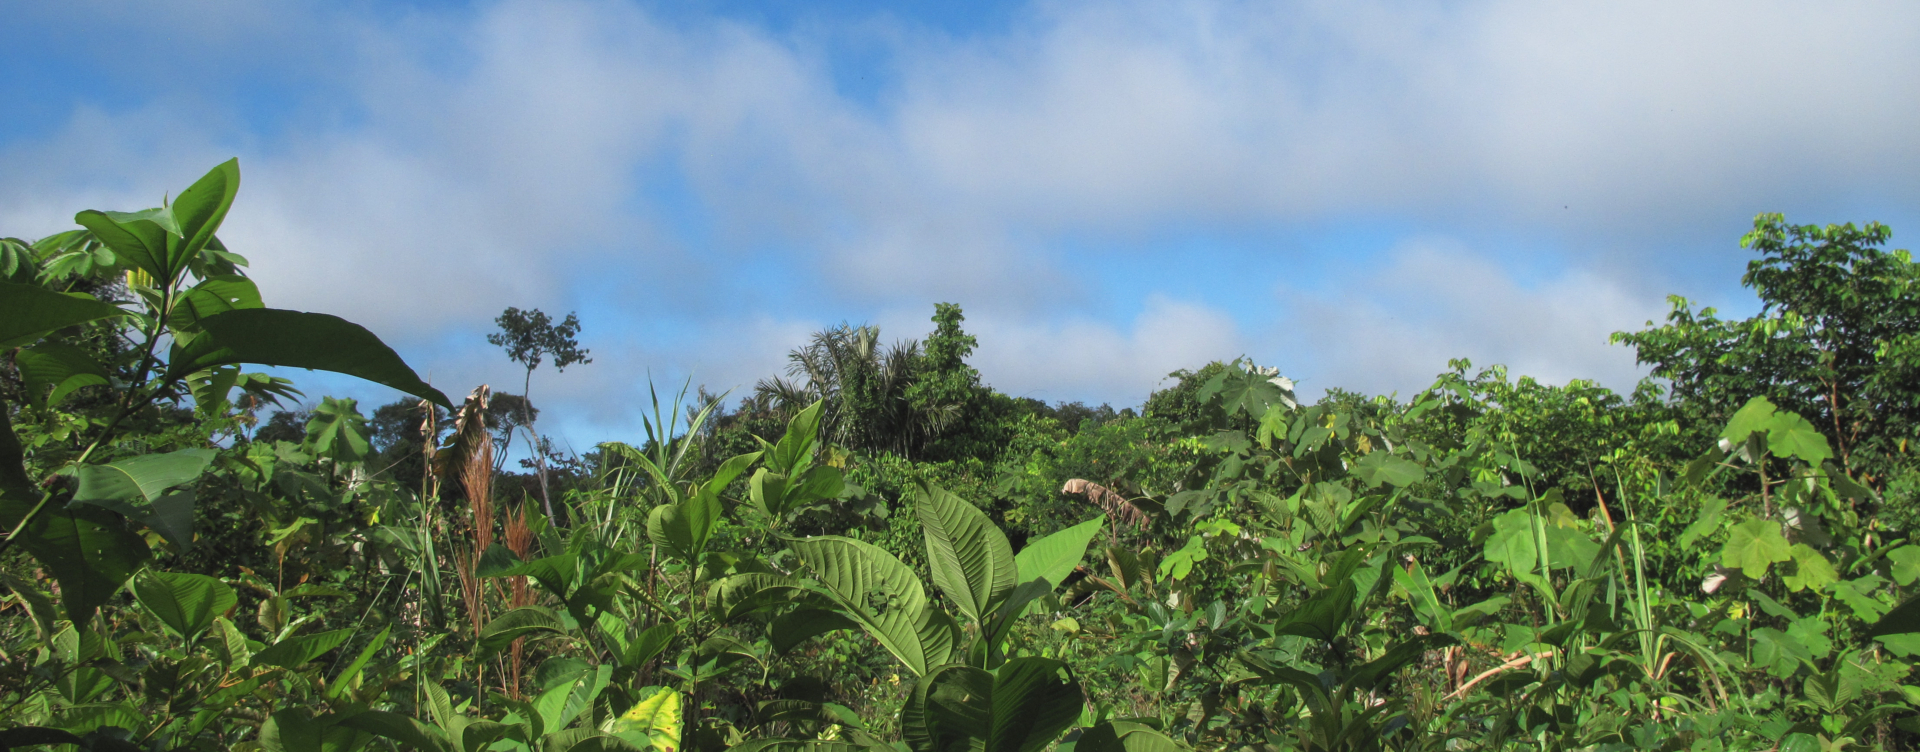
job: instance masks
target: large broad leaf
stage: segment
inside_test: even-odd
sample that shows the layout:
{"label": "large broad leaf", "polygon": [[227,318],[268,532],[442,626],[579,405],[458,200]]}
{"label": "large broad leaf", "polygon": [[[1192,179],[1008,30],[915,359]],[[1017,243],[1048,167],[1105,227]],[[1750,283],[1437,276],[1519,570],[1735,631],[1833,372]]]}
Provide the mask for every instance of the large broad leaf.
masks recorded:
{"label": "large broad leaf", "polygon": [[51,341],[44,341],[34,346],[21,350],[15,357],[29,401],[38,406],[58,405],[65,397],[82,387],[109,384],[109,373],[82,349],[67,344]]}
{"label": "large broad leaf", "polygon": [[938,641],[951,636],[938,621],[913,570],[888,552],[872,544],[838,536],[820,536],[793,541],[792,547],[841,608],[917,676],[939,664],[929,662],[941,653]]}
{"label": "large broad leaf", "polygon": [[[60,587],[61,605],[77,628],[84,628],[97,608],[111,600],[130,576],[146,562],[150,551],[144,539],[129,528],[121,516],[97,507],[77,505],[63,508],[50,505],[21,532],[20,545],[49,570]],[[18,522],[9,503],[8,527]]]}
{"label": "large broad leaf", "polygon": [[1767,431],[1778,409],[1764,397],[1754,397],[1735,413],[1721,433],[1719,437],[1737,445],[1745,441],[1751,433]]}
{"label": "large broad leaf", "polygon": [[237,597],[233,589],[216,578],[191,573],[157,572],[148,569],[133,579],[133,591],[140,604],[157,617],[167,629],[190,646],[213,624],[215,619],[236,605]]}
{"label": "large broad leaf", "polygon": [[1483,556],[1488,561],[1505,564],[1512,573],[1523,577],[1537,572],[1539,552],[1531,515],[1527,510],[1517,509],[1502,514],[1492,521],[1493,532],[1484,543]]}
{"label": "large broad leaf", "polygon": [[119,308],[85,295],[56,292],[34,285],[0,281],[0,349],[28,344],[48,333],[81,323],[124,314]]}
{"label": "large broad leaf", "polygon": [[290,637],[266,648],[253,656],[253,665],[258,666],[275,666],[291,669],[296,669],[344,643],[351,637],[355,629],[340,629],[326,632]]}
{"label": "large broad leaf", "polygon": [[642,734],[656,749],[671,752],[677,748],[682,735],[682,695],[670,688],[663,688],[651,696],[637,703],[626,712],[606,723],[601,730],[618,734]]}
{"label": "large broad leaf", "polygon": [[819,609],[799,609],[775,618],[768,626],[767,633],[775,652],[786,654],[806,640],[818,635],[835,630],[860,628],[858,623],[836,612]]}
{"label": "large broad leaf", "polygon": [[180,294],[169,313],[169,325],[177,332],[196,332],[201,319],[233,310],[263,308],[264,303],[255,283],[246,277],[237,275],[215,275],[204,280]]}
{"label": "large broad leaf", "polygon": [[936,486],[924,485],[915,491],[916,508],[922,525],[928,559],[934,583],[965,616],[979,625],[1014,588],[1017,571],[1011,547],[1005,536],[985,514],[971,504]]}
{"label": "large broad leaf", "polygon": [[1075,745],[1074,752],[1186,752],[1187,748],[1149,727],[1141,724],[1115,721],[1101,724],[1087,730]]}
{"label": "large broad leaf", "polygon": [[1079,717],[1084,699],[1079,685],[1060,661],[1034,657],[1014,658],[994,673],[967,666],[949,665],[921,679],[903,714],[903,739],[915,750],[975,749],[985,752],[1036,752],[1047,747]]}
{"label": "large broad leaf", "polygon": [[1869,639],[1888,635],[1920,633],[1920,595],[1903,602],[1885,614],[1865,632],[1864,638]]}
{"label": "large broad leaf", "polygon": [[1789,412],[1777,412],[1768,424],[1768,451],[1775,455],[1796,457],[1814,467],[1819,467],[1822,462],[1832,457],[1831,449],[1825,436],[1803,417]]}
{"label": "large broad leaf", "polygon": [[1747,577],[1757,580],[1764,576],[1771,564],[1791,559],[1791,546],[1781,533],[1779,523],[1763,519],[1752,519],[1735,526],[1731,530],[1722,552],[1721,563],[1725,567],[1741,569]]}
{"label": "large broad leaf", "polygon": [[72,503],[94,504],[119,509],[120,504],[131,505],[134,510],[158,500],[169,489],[197,481],[218,454],[212,449],[185,449],[167,453],[142,455],[102,465],[83,466],[76,471],[79,486]]}
{"label": "large broad leaf", "polygon": [[1027,582],[1037,578],[1044,578],[1056,589],[1081,563],[1092,537],[1106,526],[1106,516],[1102,515],[1095,518],[1036,540],[1030,540],[1015,556],[1018,582]]}
{"label": "large broad leaf", "polygon": [[236,159],[217,166],[180,194],[166,207],[131,213],[122,212],[84,211],[75,216],[75,221],[90,231],[125,263],[146,271],[161,285],[174,281],[210,243],[228,211],[237,192],[240,177]]}
{"label": "large broad leaf", "polygon": [[169,263],[176,269],[184,267],[214,240],[214,235],[224,219],[237,193],[240,177],[237,159],[232,159],[217,166],[176,197],[168,208],[177,226],[180,237],[170,250]]}
{"label": "large broad leaf", "polygon": [[1352,463],[1351,472],[1372,487],[1379,487],[1383,482],[1400,488],[1421,481],[1425,476],[1425,469],[1419,464],[1383,451],[1372,451]]}
{"label": "large broad leaf", "polygon": [[565,633],[564,625],[551,611],[539,606],[524,606],[507,612],[489,622],[479,633],[479,645],[481,654],[490,654],[507,648],[516,639],[534,634],[549,633]]}
{"label": "large broad leaf", "polygon": [[1352,614],[1358,590],[1351,579],[1342,579],[1336,586],[1323,590],[1304,601],[1277,623],[1274,631],[1275,635],[1296,635],[1329,642],[1337,638]]}
{"label": "large broad leaf", "polygon": [[1065,663],[1047,658],[1023,657],[1010,660],[996,671],[993,689],[993,724],[988,749],[1000,752],[1037,752],[1047,747],[1079,717],[1084,700],[1080,685],[1069,672]]}
{"label": "large broad leaf", "polygon": [[817,401],[803,410],[790,421],[782,438],[766,458],[773,471],[791,478],[804,473],[811,461],[813,447],[816,443],[823,402]]}
{"label": "large broad leaf", "polygon": [[647,531],[650,540],[681,560],[692,563],[699,561],[706,545],[722,513],[722,508],[715,492],[710,489],[702,489],[680,501],[664,504],[652,510],[648,518]]}
{"label": "large broad leaf", "polygon": [[446,395],[426,384],[396,353],[365,328],[335,316],[277,309],[238,309],[200,319],[202,333],[183,346],[175,346],[167,378],[175,379],[216,366],[244,363],[323,370],[355,376],[423,398],[453,410]]}
{"label": "large broad leaf", "polygon": [[414,719],[395,713],[383,711],[367,711],[342,720],[338,725],[359,730],[392,740],[419,750],[442,750],[448,748],[432,728]]}

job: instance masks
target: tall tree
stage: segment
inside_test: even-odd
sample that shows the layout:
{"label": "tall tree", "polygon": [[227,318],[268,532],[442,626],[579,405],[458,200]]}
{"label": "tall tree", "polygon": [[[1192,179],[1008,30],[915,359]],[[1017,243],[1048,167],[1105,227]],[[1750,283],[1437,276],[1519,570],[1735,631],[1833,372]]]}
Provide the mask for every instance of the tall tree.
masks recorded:
{"label": "tall tree", "polygon": [[1764,396],[1784,408],[1802,414],[1831,437],[1842,467],[1883,479],[1909,448],[1904,444],[1920,430],[1920,268],[1906,251],[1883,249],[1892,233],[1885,225],[1789,225],[1780,214],[1760,214],[1741,244],[1761,255],[1750,263],[1742,282],[1757,293],[1763,305],[1759,315],[1743,320],[1720,319],[1712,308],[1694,309],[1686,299],[1675,297],[1666,324],[1639,332],[1614,334],[1615,341],[1635,345],[1639,362],[1653,366],[1653,375],[1671,380],[1673,400],[1701,426],[1718,426],[1751,397]]}
{"label": "tall tree", "polygon": [[489,343],[502,347],[512,361],[525,367],[523,421],[530,439],[545,511],[550,520],[555,517],[551,504],[545,455],[548,447],[533,429],[536,412],[531,408],[530,385],[532,373],[550,356],[556,370],[563,372],[568,365],[592,363],[588,350],[579,347],[576,338],[581,328],[576,315],[571,312],[557,325],[549,316],[538,309],[525,311],[510,306],[495,321],[501,331],[487,335]]}

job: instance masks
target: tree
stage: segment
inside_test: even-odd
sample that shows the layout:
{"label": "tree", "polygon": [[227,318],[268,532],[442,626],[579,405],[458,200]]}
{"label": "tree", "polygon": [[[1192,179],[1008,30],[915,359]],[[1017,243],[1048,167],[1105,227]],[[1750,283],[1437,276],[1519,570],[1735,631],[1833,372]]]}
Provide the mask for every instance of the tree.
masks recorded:
{"label": "tree", "polygon": [[488,335],[488,342],[505,349],[511,360],[525,367],[522,396],[526,396],[523,422],[529,435],[539,479],[543,506],[549,518],[553,518],[543,444],[532,428],[536,416],[531,407],[530,394],[531,375],[550,356],[556,370],[563,372],[568,365],[592,363],[588,350],[579,348],[576,337],[581,328],[575,313],[569,313],[557,326],[545,312],[535,309],[525,311],[510,306],[495,320],[501,331]]}
{"label": "tree", "polygon": [[1671,380],[1673,399],[1695,426],[1719,426],[1751,397],[1761,396],[1810,420],[1832,439],[1839,465],[1870,480],[1887,478],[1904,454],[1904,442],[1920,428],[1920,271],[1905,250],[1883,250],[1892,233],[1885,225],[1789,225],[1780,214],[1760,214],[1741,244],[1759,253],[1741,280],[1763,301],[1760,315],[1739,321],[1719,319],[1712,308],[1693,309],[1688,300],[1674,296],[1667,324],[1634,333],[1615,333],[1614,340],[1635,346],[1639,362],[1653,366],[1653,375]]}
{"label": "tree", "polygon": [[906,396],[920,369],[921,355],[918,342],[907,339],[884,349],[879,346],[879,327],[842,325],[815,332],[807,344],[789,353],[788,379],[774,377],[757,383],[753,402],[786,420],[817,400],[824,402],[820,433],[830,440],[855,449],[909,454],[915,445],[918,425]]}

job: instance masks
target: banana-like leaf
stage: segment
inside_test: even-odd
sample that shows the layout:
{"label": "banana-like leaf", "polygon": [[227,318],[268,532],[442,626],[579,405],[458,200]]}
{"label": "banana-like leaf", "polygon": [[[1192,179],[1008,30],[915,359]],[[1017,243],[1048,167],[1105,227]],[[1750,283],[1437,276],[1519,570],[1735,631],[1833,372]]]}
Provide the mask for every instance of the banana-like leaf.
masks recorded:
{"label": "banana-like leaf", "polygon": [[34,285],[0,281],[0,349],[6,349],[33,342],[48,333],[73,325],[125,314],[124,310],[86,295],[57,292]]}
{"label": "banana-like leaf", "polygon": [[1027,543],[1016,556],[1017,581],[1025,582],[1044,577],[1055,589],[1077,568],[1084,557],[1090,541],[1106,524],[1105,514],[1093,519]]}
{"label": "banana-like leaf", "polygon": [[847,616],[853,619],[917,676],[940,664],[928,660],[940,654],[940,640],[947,640],[946,651],[951,652],[951,630],[936,617],[922,586],[911,569],[888,552],[872,544],[837,536],[820,536],[792,541],[793,548]]}
{"label": "banana-like leaf", "polygon": [[915,491],[915,505],[920,519],[933,581],[967,618],[977,625],[982,623],[1015,587],[1016,566],[1010,545],[1005,536],[982,511],[964,500],[935,486],[923,485]]}
{"label": "banana-like leaf", "polygon": [[215,578],[203,575],[146,570],[134,577],[132,589],[139,603],[160,620],[167,629],[190,646],[221,616],[236,605],[237,597],[232,588]]}
{"label": "banana-like leaf", "polygon": [[363,327],[332,315],[265,308],[235,309],[198,320],[203,332],[173,350],[167,377],[174,380],[215,366],[246,363],[304,368],[342,373],[379,383],[453,410],[452,404],[444,394],[425,383],[392,349]]}

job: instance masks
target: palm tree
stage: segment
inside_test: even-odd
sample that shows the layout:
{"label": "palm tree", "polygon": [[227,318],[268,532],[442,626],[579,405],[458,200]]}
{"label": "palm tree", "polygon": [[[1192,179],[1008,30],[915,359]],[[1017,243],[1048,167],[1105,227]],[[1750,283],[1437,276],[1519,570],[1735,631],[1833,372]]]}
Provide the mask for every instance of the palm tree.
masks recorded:
{"label": "palm tree", "polygon": [[841,325],[815,332],[807,344],[790,352],[787,378],[776,377],[760,380],[749,403],[786,419],[817,400],[824,403],[820,433],[837,444],[868,451],[890,451],[907,456],[922,433],[919,419],[905,395],[916,376],[921,355],[916,340],[901,341],[883,349],[879,344],[879,327]]}

